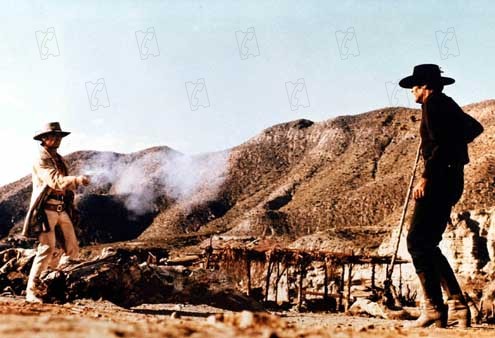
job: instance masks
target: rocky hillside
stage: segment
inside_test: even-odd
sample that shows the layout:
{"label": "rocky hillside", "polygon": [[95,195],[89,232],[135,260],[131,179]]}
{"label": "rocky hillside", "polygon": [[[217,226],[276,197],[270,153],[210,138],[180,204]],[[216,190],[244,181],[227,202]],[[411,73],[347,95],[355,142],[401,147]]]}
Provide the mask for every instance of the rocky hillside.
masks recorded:
{"label": "rocky hillside", "polygon": [[[305,234],[319,234],[308,238],[307,244],[336,248],[347,248],[351,245],[371,249],[379,245],[397,223],[419,140],[418,135],[420,111],[401,108],[388,108],[354,116],[345,116],[318,123],[305,120],[300,120],[273,126],[245,143],[230,150],[228,168],[224,183],[216,196],[202,196],[194,209],[178,207],[161,211],[148,229],[141,235],[142,239],[160,238],[170,232],[204,230],[247,236],[282,235],[304,244]],[[466,192],[455,211],[482,209],[495,205],[495,197],[493,193],[495,172],[495,154],[493,147],[495,101],[487,101],[465,107],[468,112],[480,120],[486,126],[486,132],[471,146],[472,162],[466,169]]]}
{"label": "rocky hillside", "polygon": [[[80,237],[85,244],[137,238],[142,241],[161,243],[181,234],[217,233],[236,236],[271,236],[300,245],[322,246],[333,249],[351,248],[374,251],[390,234],[398,220],[419,139],[418,134],[420,111],[406,108],[385,108],[353,116],[344,116],[317,123],[307,120],[298,120],[273,126],[239,146],[220,152],[189,157],[166,147],[158,147],[131,154],[76,152],[66,157],[73,173],[91,173],[94,182],[89,189],[79,191],[78,199],[81,212]],[[485,127],[485,133],[470,146],[471,162],[466,168],[466,187],[464,196],[456,208],[456,213],[468,210],[487,210],[495,205],[495,139],[495,99],[463,107],[466,111],[480,120]],[[31,189],[29,176],[0,188],[0,236],[16,233],[25,214]]]}

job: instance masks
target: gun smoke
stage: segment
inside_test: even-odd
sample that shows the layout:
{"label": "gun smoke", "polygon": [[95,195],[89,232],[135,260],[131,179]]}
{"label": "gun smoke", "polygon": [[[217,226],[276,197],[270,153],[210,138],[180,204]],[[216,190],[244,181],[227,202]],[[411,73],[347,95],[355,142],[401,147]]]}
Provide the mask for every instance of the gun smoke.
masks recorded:
{"label": "gun smoke", "polygon": [[118,154],[114,153],[100,153],[87,160],[89,164],[81,169],[81,173],[90,175],[93,189],[100,190],[119,197],[125,204],[127,209],[138,215],[153,211],[159,198],[163,197],[176,202],[188,202],[194,197],[194,202],[198,204],[197,194],[202,191],[207,191],[210,199],[212,195],[216,195],[225,179],[225,175],[228,167],[229,152],[227,151],[193,156],[180,153],[167,148],[161,149],[152,148],[140,156]]}

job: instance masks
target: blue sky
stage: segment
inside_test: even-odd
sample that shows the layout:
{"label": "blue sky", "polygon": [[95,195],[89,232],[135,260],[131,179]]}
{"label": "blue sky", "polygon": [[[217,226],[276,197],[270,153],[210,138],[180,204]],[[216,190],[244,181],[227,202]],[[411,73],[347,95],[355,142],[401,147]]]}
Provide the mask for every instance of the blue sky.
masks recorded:
{"label": "blue sky", "polygon": [[398,91],[393,82],[411,73],[415,63],[435,63],[458,82],[446,88],[446,93],[462,105],[493,98],[495,41],[495,5],[488,1],[467,2],[457,1],[337,1],[197,1],[2,1],[0,59],[1,156],[8,164],[0,168],[0,185],[28,174],[38,147],[31,137],[45,122],[60,121],[63,128],[73,132],[64,142],[60,150],[63,155],[76,150],[107,150],[130,152],[156,145],[166,145],[189,154],[225,149],[241,143],[271,125],[299,118],[321,121],[340,115],[354,114],[393,105],[416,107],[408,92]]}

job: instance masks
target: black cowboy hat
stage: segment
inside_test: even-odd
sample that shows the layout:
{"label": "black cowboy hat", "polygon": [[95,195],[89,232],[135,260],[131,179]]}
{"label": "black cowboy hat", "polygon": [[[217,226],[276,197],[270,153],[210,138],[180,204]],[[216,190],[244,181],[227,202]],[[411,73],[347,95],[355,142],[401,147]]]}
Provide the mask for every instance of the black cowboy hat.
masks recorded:
{"label": "black cowboy hat", "polygon": [[43,136],[45,136],[49,134],[58,134],[64,137],[70,134],[70,132],[64,131],[63,132],[61,128],[59,122],[50,122],[45,125],[42,130],[37,132],[33,138],[35,140],[41,141]]}
{"label": "black cowboy hat", "polygon": [[452,78],[440,76],[442,72],[439,66],[435,64],[421,64],[414,67],[413,74],[404,78],[399,81],[399,85],[404,88],[411,88],[416,85],[431,84],[437,84],[448,85],[452,84],[456,81]]}

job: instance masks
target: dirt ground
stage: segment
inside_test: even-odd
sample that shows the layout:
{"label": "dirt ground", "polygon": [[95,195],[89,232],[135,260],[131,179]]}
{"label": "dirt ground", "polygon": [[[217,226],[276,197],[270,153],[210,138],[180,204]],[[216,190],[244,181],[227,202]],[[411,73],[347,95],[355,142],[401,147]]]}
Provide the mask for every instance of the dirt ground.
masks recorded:
{"label": "dirt ground", "polygon": [[265,314],[239,313],[227,312],[213,307],[169,304],[145,305],[130,309],[121,308],[105,301],[97,301],[83,300],[62,305],[50,304],[30,304],[25,302],[22,297],[0,297],[0,337],[5,338],[56,338],[63,337],[80,338],[133,337],[213,337],[217,338],[230,337],[261,337],[265,338],[286,337],[298,337],[302,338],[317,337],[465,337],[492,337],[495,333],[495,325],[478,325],[466,330],[453,328],[443,329],[432,328],[424,329],[407,329],[403,327],[404,321],[347,316],[342,314],[310,313],[303,314],[292,312]]}

